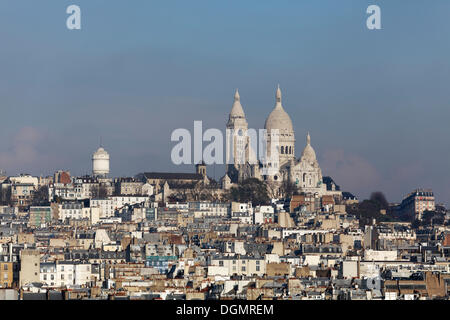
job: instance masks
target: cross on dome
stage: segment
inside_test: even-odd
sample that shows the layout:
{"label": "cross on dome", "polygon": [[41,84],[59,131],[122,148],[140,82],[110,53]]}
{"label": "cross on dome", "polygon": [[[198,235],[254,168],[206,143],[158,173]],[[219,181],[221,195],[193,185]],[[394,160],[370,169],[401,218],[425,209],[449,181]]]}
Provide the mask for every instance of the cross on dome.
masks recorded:
{"label": "cross on dome", "polygon": [[279,83],[277,88],[276,95],[276,99],[277,105],[279,102],[281,107],[282,96],[282,94]]}

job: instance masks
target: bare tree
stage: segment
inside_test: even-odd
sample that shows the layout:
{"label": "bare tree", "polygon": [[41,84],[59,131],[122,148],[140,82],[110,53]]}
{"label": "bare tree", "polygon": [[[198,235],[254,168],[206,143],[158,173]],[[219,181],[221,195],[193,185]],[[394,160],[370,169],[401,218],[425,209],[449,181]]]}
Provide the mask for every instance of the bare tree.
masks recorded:
{"label": "bare tree", "polygon": [[278,192],[279,186],[275,182],[269,181],[270,182],[266,182],[267,190],[267,192],[268,196],[272,199],[278,198]]}
{"label": "bare tree", "polygon": [[169,201],[174,202],[186,202],[188,197],[188,193],[186,189],[184,188],[180,188],[182,189],[178,189],[168,197]]}
{"label": "bare tree", "polygon": [[11,201],[11,186],[7,186],[9,187],[1,188],[0,191],[0,201],[2,205],[4,205],[11,206],[12,202]]}
{"label": "bare tree", "polygon": [[32,204],[36,206],[49,204],[49,190],[48,186],[44,185],[44,186],[39,187],[33,195]]}
{"label": "bare tree", "polygon": [[298,190],[296,186],[290,179],[287,179],[283,181],[280,187],[280,190],[284,198],[290,198],[294,195],[298,194]]}
{"label": "bare tree", "polygon": [[92,184],[90,187],[90,197],[93,199],[97,199],[99,196],[99,185],[95,184]]}
{"label": "bare tree", "polygon": [[108,191],[106,186],[104,184],[100,184],[102,185],[99,185],[98,190],[98,198],[102,199],[106,199],[108,195]]}
{"label": "bare tree", "polygon": [[389,206],[389,204],[385,196],[382,192],[378,191],[372,193],[370,199],[372,201],[379,203],[380,207],[383,209],[387,209]]}
{"label": "bare tree", "polygon": [[265,205],[270,204],[270,198],[268,194],[268,188],[266,183],[255,178],[250,178],[243,181],[236,187],[232,187],[229,191],[229,196],[228,196],[231,201],[246,202],[252,202],[255,206],[260,205]]}
{"label": "bare tree", "polygon": [[205,197],[204,195],[205,193],[205,184],[202,182],[204,181],[200,181],[194,185],[193,188],[190,189],[189,194],[190,198],[194,201],[198,201]]}

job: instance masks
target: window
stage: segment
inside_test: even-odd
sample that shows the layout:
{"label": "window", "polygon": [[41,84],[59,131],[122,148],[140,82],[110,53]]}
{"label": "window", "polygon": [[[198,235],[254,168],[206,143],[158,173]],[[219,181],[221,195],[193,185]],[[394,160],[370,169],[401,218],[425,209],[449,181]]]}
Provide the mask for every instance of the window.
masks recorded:
{"label": "window", "polygon": [[260,266],[258,266],[260,265],[256,266],[256,271],[258,271],[259,273],[260,269]]}
{"label": "window", "polygon": [[4,270],[8,270],[8,265],[6,263],[4,266]]}
{"label": "window", "polygon": [[242,271],[246,272],[244,271],[246,271],[246,267],[244,266],[242,266]]}

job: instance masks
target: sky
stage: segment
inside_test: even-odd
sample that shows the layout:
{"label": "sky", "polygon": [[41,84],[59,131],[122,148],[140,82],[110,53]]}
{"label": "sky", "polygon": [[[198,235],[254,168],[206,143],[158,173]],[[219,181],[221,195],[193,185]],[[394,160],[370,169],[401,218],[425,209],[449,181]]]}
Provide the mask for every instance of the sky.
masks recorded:
{"label": "sky", "polygon": [[[450,134],[450,26],[449,21],[450,1],[312,0],[164,0],[113,0],[1,0],[0,5],[0,167],[9,175],[21,173],[47,176],[60,169],[68,170],[74,175],[91,173],[91,154],[98,148],[100,137],[111,158],[111,176],[131,176],[144,171],[192,172],[193,167],[172,165],[170,154],[175,143],[170,141],[171,132],[179,127],[193,130],[194,120],[203,120],[203,128],[224,128],[232,105],[235,88],[239,88],[242,104],[251,128],[261,128],[274,106],[276,85],[280,84],[283,91],[283,106],[292,119],[296,136],[296,152],[298,158],[305,145],[305,135],[309,132],[324,176],[332,177],[341,188],[365,199],[374,191],[383,191],[390,202],[398,202],[415,188],[432,188],[439,203],[450,204],[449,138]],[[367,7],[373,3],[381,7],[381,30],[367,30]],[[81,30],[68,30],[66,8],[74,3],[81,8]],[[208,167],[208,174],[218,179],[223,173],[223,167]]]}

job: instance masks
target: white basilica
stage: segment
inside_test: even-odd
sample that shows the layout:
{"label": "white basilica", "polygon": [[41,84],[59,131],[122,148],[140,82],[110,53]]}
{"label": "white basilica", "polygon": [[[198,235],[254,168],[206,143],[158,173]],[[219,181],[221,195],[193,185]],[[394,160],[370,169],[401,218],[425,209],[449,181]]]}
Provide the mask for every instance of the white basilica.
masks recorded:
{"label": "white basilica", "polygon": [[[283,181],[291,181],[297,188],[300,193],[314,194],[320,196],[327,194],[336,194],[336,191],[327,190],[327,186],[323,182],[322,172],[318,163],[315,152],[311,144],[311,138],[308,132],[306,139],[306,145],[299,159],[295,157],[295,135],[291,119],[282,104],[282,95],[281,90],[278,86],[276,93],[276,102],[274,108],[267,118],[265,124],[267,135],[267,147],[269,158],[272,142],[278,140],[277,148],[278,158],[264,164],[260,161],[252,165],[248,158],[255,153],[250,146],[249,138],[246,134],[248,126],[243,108],[241,104],[239,92],[235,94],[234,101],[226,128],[232,129],[234,134],[229,138],[233,148],[227,148],[227,152],[232,152],[234,161],[227,165],[226,175],[222,178],[222,182],[226,184],[237,183],[248,178],[258,178],[278,187],[282,185]],[[267,174],[267,169],[275,169],[273,174]]]}

